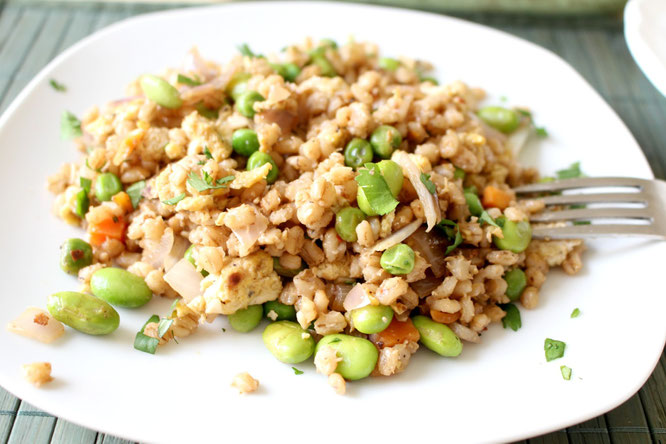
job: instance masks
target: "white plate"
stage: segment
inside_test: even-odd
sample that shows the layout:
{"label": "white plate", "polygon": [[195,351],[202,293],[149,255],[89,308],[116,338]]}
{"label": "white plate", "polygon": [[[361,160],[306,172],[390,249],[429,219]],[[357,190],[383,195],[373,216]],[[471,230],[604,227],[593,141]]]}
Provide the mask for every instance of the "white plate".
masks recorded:
{"label": "white plate", "polygon": [[[548,432],[591,418],[620,404],[638,390],[651,373],[666,340],[662,275],[666,244],[622,239],[591,243],[581,275],[572,278],[552,271],[536,311],[523,310],[523,328],[517,333],[496,326],[484,335],[483,345],[467,345],[459,359],[443,359],[426,350],[420,351],[403,375],[348,384],[348,396],[335,396],[323,377],[316,374],[311,363],[296,366],[306,373],[296,377],[290,366],[279,363],[264,349],[259,330],[251,334],[223,333],[221,320],[176,344],[162,348],[155,356],[132,350],[133,335],[151,313],[165,313],[168,302],[157,300],[137,311],[121,310],[121,327],[107,338],[90,337],[70,330],[56,346],[47,346],[4,332],[0,333],[0,385],[43,410],[88,427],[135,440],[184,443],[197,441],[268,442],[304,437],[318,442],[424,440],[455,442],[508,441]],[[531,106],[540,125],[545,125],[552,137],[528,147],[523,159],[548,173],[579,160],[589,175],[613,174],[651,178],[652,174],[636,142],[616,115],[570,66],[546,50],[503,33],[456,19],[397,9],[325,3],[244,3],[150,14],[117,24],[85,39],[47,66],[16,99],[0,122],[0,199],[6,212],[1,231],[0,324],[4,325],[29,305],[43,306],[48,294],[78,286],[57,267],[58,245],[66,238],[83,234],[66,226],[48,213],[53,199],[44,189],[44,180],[62,162],[76,157],[72,145],[58,139],[60,113],[66,108],[80,115],[87,107],[121,97],[125,85],[137,75],[177,65],[191,45],[198,45],[203,55],[223,61],[233,54],[238,43],[247,42],[257,51],[268,52],[308,35],[344,40],[349,36],[379,42],[387,55],[408,55],[436,62],[440,80],[461,79],[492,91],[495,101],[505,95],[511,103]],[[34,389],[20,378],[20,364],[44,360],[52,362],[55,381],[42,389]],[[258,393],[239,397],[229,385],[234,374],[247,370],[262,382]],[[565,358],[545,363],[543,345],[547,336],[567,342]],[[47,83],[51,77],[69,86],[66,95],[53,91]],[[571,382],[562,380],[559,367],[565,363],[574,370]],[[570,320],[570,312],[579,306],[581,317]]]}
{"label": "white plate", "polygon": [[624,17],[624,31],[626,40],[631,53],[640,68],[657,89],[666,96],[666,3],[662,0],[630,0],[625,8]]}

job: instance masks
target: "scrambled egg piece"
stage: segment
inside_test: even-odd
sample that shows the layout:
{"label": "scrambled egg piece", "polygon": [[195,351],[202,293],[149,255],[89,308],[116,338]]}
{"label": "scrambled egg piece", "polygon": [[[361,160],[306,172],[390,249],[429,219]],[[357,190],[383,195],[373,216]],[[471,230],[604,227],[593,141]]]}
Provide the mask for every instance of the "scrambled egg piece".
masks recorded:
{"label": "scrambled egg piece", "polygon": [[203,296],[206,303],[206,313],[210,312],[209,307],[216,307],[219,313],[227,315],[235,313],[237,310],[246,308],[250,305],[254,305],[277,299],[282,289],[281,279],[273,269],[273,261],[271,256],[263,251],[259,251],[242,258],[230,258],[218,276],[213,277],[209,276],[202,284],[213,281],[205,290]]}
{"label": "scrambled egg piece", "polygon": [[564,261],[569,253],[575,248],[583,243],[583,241],[579,239],[574,239],[570,240],[552,240],[548,241],[534,240],[530,243],[528,251],[536,251],[541,257],[545,258],[549,266],[552,267],[561,265]]}

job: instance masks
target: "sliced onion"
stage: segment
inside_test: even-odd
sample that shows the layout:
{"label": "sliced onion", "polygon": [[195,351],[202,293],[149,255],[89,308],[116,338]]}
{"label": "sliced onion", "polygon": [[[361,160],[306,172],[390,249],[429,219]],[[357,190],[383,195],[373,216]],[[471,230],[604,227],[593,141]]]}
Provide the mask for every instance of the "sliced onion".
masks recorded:
{"label": "sliced onion", "polygon": [[431,295],[432,291],[436,288],[442,283],[442,279],[434,276],[426,272],[426,278],[423,279],[410,284],[411,289],[415,291],[421,300],[424,298]]}
{"label": "sliced onion", "polygon": [[330,308],[333,310],[342,312],[344,309],[344,302],[347,296],[352,289],[354,285],[346,284],[329,284],[326,289],[328,294],[330,298]]}
{"label": "sliced onion", "polygon": [[268,219],[254,208],[255,214],[255,221],[253,224],[240,228],[232,229],[232,231],[239,241],[241,247],[239,252],[241,256],[246,255],[255,244],[259,238],[266,230],[268,226]]}
{"label": "sliced onion", "polygon": [[189,248],[190,244],[188,240],[181,236],[176,236],[171,250],[167,256],[164,261],[164,267],[165,271],[169,271],[179,260],[183,258],[185,251]]}
{"label": "sliced onion", "polygon": [[414,233],[421,226],[423,222],[420,220],[416,220],[411,223],[393,233],[389,236],[376,243],[372,248],[372,251],[383,251],[401,242],[406,239]]}
{"label": "sliced onion", "polygon": [[528,121],[527,123],[523,122],[520,127],[513,132],[507,139],[505,146],[513,153],[514,157],[518,156],[519,154],[526,144],[528,140],[531,133],[531,126],[528,120],[530,119],[524,119]]}
{"label": "sliced onion", "polygon": [[349,292],[344,300],[343,307],[348,312],[354,309],[366,306],[371,303],[369,297],[362,284],[356,284]]}
{"label": "sliced onion", "polygon": [[463,340],[474,343],[480,343],[480,338],[478,334],[473,330],[458,323],[458,321],[448,325],[458,337]]}
{"label": "sliced onion", "polygon": [[274,123],[278,125],[281,129],[283,134],[289,133],[298,122],[298,116],[285,109],[270,109],[263,111],[260,115],[266,123]]}
{"label": "sliced onion", "polygon": [[442,277],[446,271],[445,252],[450,243],[446,238],[435,231],[428,233],[423,228],[419,228],[405,241],[410,247],[421,254],[428,262],[431,266],[430,270],[438,278]]}
{"label": "sliced onion", "polygon": [[162,267],[166,258],[174,245],[174,235],[173,230],[168,226],[158,242],[150,239],[144,239],[143,246],[142,261],[150,264],[157,269]]}
{"label": "sliced onion", "polygon": [[188,52],[183,62],[183,70],[187,72],[193,72],[197,73],[205,80],[209,80],[217,75],[217,71],[213,69],[208,65],[206,61],[200,54],[197,48],[193,46]]}
{"label": "sliced onion", "polygon": [[186,304],[201,294],[200,285],[203,277],[190,262],[183,258],[182,258],[164,275],[164,279],[184,300]]}
{"label": "sliced onion", "polygon": [[403,151],[397,151],[393,153],[392,159],[400,165],[414,188],[423,206],[426,219],[428,232],[434,228],[441,218],[441,214],[437,198],[429,192],[421,180],[421,171],[417,165],[413,162],[409,154]]}
{"label": "sliced onion", "polygon": [[54,318],[46,311],[36,307],[29,307],[17,318],[7,325],[7,330],[14,333],[45,343],[51,343],[63,335],[65,330],[63,324],[58,321]]}

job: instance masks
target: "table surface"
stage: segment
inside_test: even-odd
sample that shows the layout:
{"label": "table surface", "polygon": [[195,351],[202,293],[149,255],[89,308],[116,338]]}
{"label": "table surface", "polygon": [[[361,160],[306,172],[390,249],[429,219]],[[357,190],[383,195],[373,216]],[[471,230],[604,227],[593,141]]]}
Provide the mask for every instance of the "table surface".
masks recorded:
{"label": "table surface", "polygon": [[[585,16],[581,17],[552,17],[475,14],[463,18],[497,28],[539,44],[557,53],[574,66],[605,99],[626,123],[640,144],[656,176],[663,179],[666,174],[666,99],[657,92],[643,75],[629,54],[623,35],[621,19],[616,17]],[[0,0],[0,114],[4,111],[11,101],[38,71],[57,55],[85,36],[112,23],[130,16],[177,6],[173,4],[97,3],[68,3],[13,1]],[[530,439],[529,443],[666,443],[666,355],[662,355],[653,375],[636,395],[616,409],[596,418],[554,433]],[[128,441],[80,427],[38,410],[0,388],[0,444],[91,443],[124,443]]]}

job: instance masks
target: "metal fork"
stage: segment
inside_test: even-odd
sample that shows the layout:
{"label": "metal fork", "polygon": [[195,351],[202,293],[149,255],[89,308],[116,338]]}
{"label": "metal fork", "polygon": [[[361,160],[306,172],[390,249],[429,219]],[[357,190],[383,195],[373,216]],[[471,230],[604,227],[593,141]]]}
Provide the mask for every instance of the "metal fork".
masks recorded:
{"label": "metal fork", "polygon": [[[629,236],[666,240],[666,182],[659,180],[650,180],[620,177],[594,177],[559,180],[522,186],[515,189],[519,199],[525,199],[532,195],[579,190],[575,193],[566,193],[531,198],[538,198],[544,201],[546,208],[543,212],[530,215],[530,221],[543,223],[562,222],[589,221],[591,224],[533,227],[533,237],[552,239],[605,237],[610,236],[622,237]],[[549,207],[556,206],[584,205],[587,204],[604,204],[604,208],[585,208],[554,210],[548,211]],[[594,222],[601,219],[620,219],[640,221],[640,223],[623,223],[599,224]],[[589,188],[628,188],[627,192],[589,192]],[[612,204],[632,203],[639,207],[620,207]]]}

